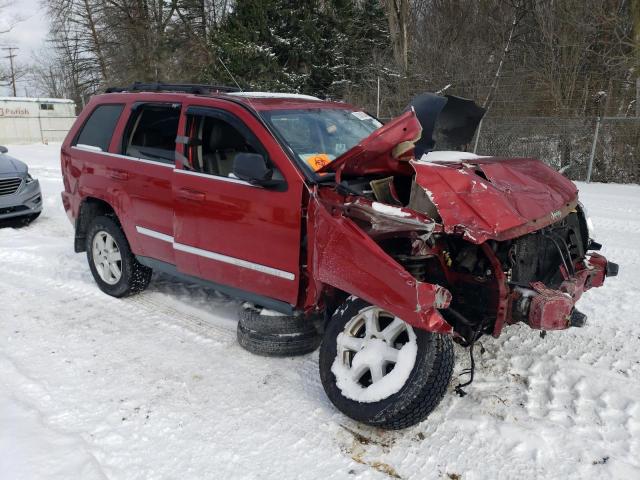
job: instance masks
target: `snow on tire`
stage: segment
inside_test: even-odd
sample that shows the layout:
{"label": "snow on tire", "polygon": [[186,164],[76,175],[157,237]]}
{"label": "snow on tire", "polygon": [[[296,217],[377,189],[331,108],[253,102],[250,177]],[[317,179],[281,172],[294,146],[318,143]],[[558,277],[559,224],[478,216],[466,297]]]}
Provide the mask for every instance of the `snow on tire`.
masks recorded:
{"label": "snow on tire", "polygon": [[342,412],[355,420],[377,427],[392,429],[402,429],[418,423],[427,417],[436,407],[444,395],[452,375],[454,360],[452,342],[450,337],[415,329],[397,317],[356,297],[350,297],[335,313],[326,329],[320,350],[320,374],[323,386],[330,400]]}

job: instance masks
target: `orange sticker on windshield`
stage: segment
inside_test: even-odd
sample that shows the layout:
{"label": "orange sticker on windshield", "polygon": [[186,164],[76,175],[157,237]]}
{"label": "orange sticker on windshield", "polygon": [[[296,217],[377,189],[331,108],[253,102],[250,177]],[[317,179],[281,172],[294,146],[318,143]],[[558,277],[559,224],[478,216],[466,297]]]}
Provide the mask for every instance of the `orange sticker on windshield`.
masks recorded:
{"label": "orange sticker on windshield", "polygon": [[327,154],[315,154],[317,155],[312,155],[306,159],[307,163],[312,167],[313,171],[317,171],[323,167],[331,162],[331,160]]}

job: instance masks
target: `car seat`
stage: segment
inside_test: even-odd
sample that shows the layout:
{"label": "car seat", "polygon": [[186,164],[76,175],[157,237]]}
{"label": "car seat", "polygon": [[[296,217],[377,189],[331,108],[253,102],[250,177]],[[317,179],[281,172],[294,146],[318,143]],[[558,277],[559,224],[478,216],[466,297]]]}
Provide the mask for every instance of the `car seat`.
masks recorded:
{"label": "car seat", "polygon": [[204,172],[209,174],[227,177],[233,170],[233,162],[238,153],[253,151],[248,145],[242,135],[234,127],[227,123],[222,121],[214,121],[209,132],[208,151],[203,157],[203,162]]}

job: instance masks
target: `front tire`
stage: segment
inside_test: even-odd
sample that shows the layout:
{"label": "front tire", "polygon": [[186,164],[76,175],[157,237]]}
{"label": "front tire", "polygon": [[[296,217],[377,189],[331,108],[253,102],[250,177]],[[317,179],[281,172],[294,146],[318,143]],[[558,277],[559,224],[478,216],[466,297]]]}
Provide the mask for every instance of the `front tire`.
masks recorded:
{"label": "front tire", "polygon": [[372,426],[389,429],[402,429],[416,424],[425,419],[436,407],[444,395],[452,375],[454,362],[453,346],[450,337],[413,328],[397,317],[356,297],[350,297],[334,314],[326,329],[320,350],[319,364],[321,380],[326,393],[333,404],[343,413],[353,419]]}
{"label": "front tire", "polygon": [[104,216],[97,216],[88,227],[86,239],[86,249],[88,262],[93,276],[100,289],[107,294],[119,298],[138,293],[147,288],[151,278],[152,270],[137,261],[120,226],[114,219]]}

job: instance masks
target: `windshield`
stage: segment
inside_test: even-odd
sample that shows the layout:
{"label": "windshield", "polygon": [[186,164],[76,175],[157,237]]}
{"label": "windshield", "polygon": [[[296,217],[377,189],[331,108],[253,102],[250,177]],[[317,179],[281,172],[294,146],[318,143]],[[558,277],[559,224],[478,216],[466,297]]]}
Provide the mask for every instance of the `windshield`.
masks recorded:
{"label": "windshield", "polygon": [[278,110],[262,112],[263,117],[277,132],[280,136],[307,167],[315,172],[356,145],[382,125],[379,121],[364,112],[344,109],[316,109],[298,110]]}

